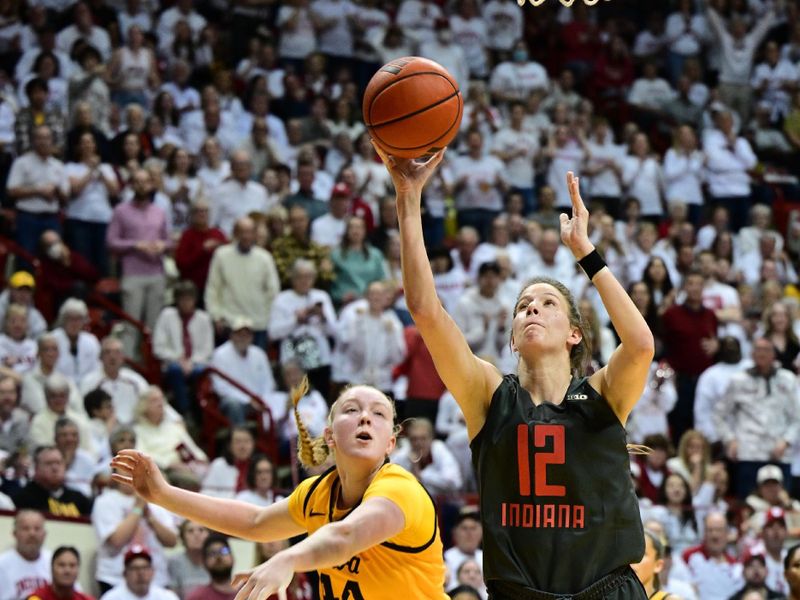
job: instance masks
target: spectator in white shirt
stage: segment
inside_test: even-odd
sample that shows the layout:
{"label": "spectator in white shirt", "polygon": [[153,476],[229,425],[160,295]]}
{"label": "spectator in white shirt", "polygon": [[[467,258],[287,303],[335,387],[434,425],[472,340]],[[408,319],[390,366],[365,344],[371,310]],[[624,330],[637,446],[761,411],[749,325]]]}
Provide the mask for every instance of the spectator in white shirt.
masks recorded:
{"label": "spectator in white shirt", "polygon": [[96,457],[79,447],[80,443],[80,431],[77,423],[68,417],[61,417],[56,422],[54,429],[54,444],[62,452],[66,469],[64,482],[66,486],[76,490],[90,498],[93,496],[92,486],[97,464]]}
{"label": "spectator in white shirt", "polygon": [[343,183],[339,183],[334,186],[328,206],[328,212],[314,219],[311,224],[311,241],[331,249],[340,245],[345,231],[350,206],[351,192],[350,187]]}
{"label": "spectator in white shirt", "polygon": [[315,388],[327,395],[330,380],[331,358],[331,348],[328,339],[336,334],[337,319],[330,295],[325,291],[313,287],[317,274],[317,269],[312,261],[300,258],[293,263],[290,273],[291,288],[283,291],[277,295],[273,304],[269,325],[269,337],[280,344],[280,359],[282,363],[291,359],[299,360],[308,374]]}
{"label": "spectator in white shirt", "polygon": [[352,57],[354,40],[351,28],[351,22],[358,9],[350,0],[315,0],[311,6],[311,15],[316,27],[318,46],[319,51],[331,58],[334,64],[328,66],[335,68],[337,59],[347,59]]}
{"label": "spectator in white shirt", "polygon": [[273,488],[275,480],[275,468],[271,460],[266,455],[260,455],[253,458],[247,473],[247,489],[243,490],[236,495],[236,499],[245,502],[264,507],[269,506],[283,499],[282,495],[275,493]]}
{"label": "spectator in white shirt", "polygon": [[[162,553],[157,554],[155,562],[151,554],[153,549],[139,544],[132,544],[124,555],[124,564],[122,572],[123,581],[110,589],[106,586],[100,586],[108,590],[101,596],[106,600],[179,600],[175,593],[161,586],[169,582],[161,580],[161,584],[156,583],[158,573],[157,569],[163,569],[165,562]],[[153,510],[149,506],[147,510]]]}
{"label": "spectator in white shirt", "polygon": [[[32,415],[36,414],[46,406],[44,385],[47,378],[56,371],[57,362],[60,356],[59,343],[55,335],[51,333],[46,333],[37,338],[38,358],[36,365],[23,376],[20,394],[20,406]],[[69,395],[69,407],[79,413],[83,413],[83,400],[74,380],[68,378],[70,390]]]}
{"label": "spectator in white shirt", "polygon": [[80,433],[80,446],[95,459],[97,458],[97,451],[94,446],[88,421],[84,411],[77,411],[68,406],[69,396],[69,384],[67,379],[60,374],[56,373],[47,378],[45,385],[46,406],[34,416],[31,423],[29,438],[32,448],[54,444],[56,423],[60,418],[67,417],[77,425]]}
{"label": "spectator in white shirt", "polygon": [[728,336],[720,338],[720,347],[718,353],[718,362],[705,370],[698,379],[695,392],[694,415],[695,428],[703,434],[711,444],[721,441],[714,421],[714,412],[717,401],[721,399],[727,391],[731,376],[735,373],[742,371],[744,367],[739,340],[732,336]]}
{"label": "spectator in white shirt", "polygon": [[82,1],[74,4],[74,23],[61,30],[56,37],[56,47],[62,52],[68,55],[72,52],[75,42],[80,39],[97,49],[100,53],[104,61],[109,61],[112,48],[109,35],[103,28],[93,25],[93,18],[89,5]]}
{"label": "spectator in white shirt", "polygon": [[498,364],[507,347],[510,334],[510,317],[513,307],[508,305],[500,295],[501,273],[500,266],[495,262],[487,262],[479,266],[477,285],[467,290],[457,303],[452,317],[458,325],[475,355],[493,363]]}
{"label": "spectator in white shirt", "polygon": [[181,414],[186,414],[195,407],[189,401],[189,389],[194,383],[197,376],[203,371],[210,360],[214,347],[214,324],[206,311],[197,308],[197,289],[193,283],[185,280],[178,283],[174,290],[175,306],[165,308],[159,316],[153,332],[153,353],[161,361],[166,382],[174,397],[174,405]]}
{"label": "spectator in white shirt", "polygon": [[520,40],[515,43],[511,56],[511,60],[503,62],[497,65],[492,72],[489,85],[494,99],[498,102],[525,101],[530,93],[537,90],[546,91],[551,87],[547,72],[542,65],[529,59],[528,49],[524,40]]}
{"label": "spectator in white shirt", "polygon": [[100,365],[100,343],[94,335],[84,329],[88,321],[88,308],[84,301],[74,298],[70,298],[60,307],[58,321],[61,326],[53,330],[52,334],[58,342],[58,361],[56,365],[56,370],[72,380],[76,384]]}
{"label": "spectator in white shirt", "polygon": [[481,238],[486,239],[491,221],[503,208],[502,197],[506,187],[503,179],[504,163],[495,156],[483,154],[483,136],[479,131],[473,130],[467,134],[468,154],[456,157],[452,162],[456,203],[459,214],[459,226],[472,226],[482,233]]}
{"label": "spectator in white shirt", "polygon": [[408,443],[403,445],[396,450],[391,457],[391,461],[410,471],[430,493],[435,495],[456,493],[460,491],[462,486],[462,479],[457,463],[444,442],[434,439],[434,431],[432,423],[426,418],[417,418],[407,428]]}
{"label": "spectator in white shirt", "polygon": [[213,389],[220,399],[220,410],[236,425],[243,424],[247,418],[260,408],[259,402],[263,403],[269,393],[275,391],[275,384],[271,368],[265,352],[257,346],[253,345],[253,328],[252,321],[245,317],[235,317],[231,324],[230,339],[215,350],[211,360],[211,365],[235,381],[251,393],[246,393],[215,374],[213,381]]}
{"label": "spectator in white shirt", "polygon": [[487,49],[489,39],[486,21],[481,18],[476,0],[462,0],[458,4],[457,12],[451,15],[449,20],[453,35],[454,43],[459,45],[464,51],[472,78],[485,79],[489,74],[489,59]]}
{"label": "spectator in white shirt", "polygon": [[704,201],[702,187],[705,168],[705,155],[698,148],[697,138],[694,129],[686,124],[676,129],[673,146],[667,150],[662,164],[665,192],[665,199],[668,206],[675,202],[682,202],[688,206],[688,220],[697,227],[700,223]]}
{"label": "spectator in white shirt", "polygon": [[134,411],[139,397],[147,387],[147,383],[141,375],[123,365],[125,359],[122,342],[118,338],[107,337],[101,342],[100,365],[82,379],[79,387],[83,395],[99,387],[111,395],[113,402],[115,415],[120,424],[129,425],[134,422]]}
{"label": "spectator in white shirt", "polygon": [[457,82],[463,97],[466,97],[469,91],[469,68],[464,51],[460,46],[453,43],[453,34],[448,21],[442,19],[437,22],[436,35],[430,39],[422,42],[419,48],[418,55],[434,60],[445,67]]}
{"label": "spectator in white shirt", "polygon": [[309,0],[290,0],[279,8],[277,16],[277,25],[281,34],[278,47],[278,54],[280,58],[294,67],[295,72],[301,72],[306,58],[316,50],[316,35],[309,5]]}
{"label": "spectator in white shirt", "polygon": [[719,13],[709,4],[706,13],[710,27],[721,47],[720,52],[721,64],[718,89],[720,100],[738,113],[743,123],[748,123],[753,97],[753,89],[751,85],[751,75],[755,54],[762,41],[776,22],[776,13],[774,7],[764,14],[750,32],[747,31],[747,25],[740,15],[734,16],[728,28]]}
{"label": "spectator in white shirt", "polygon": [[571,206],[569,192],[564,174],[569,171],[573,171],[577,175],[582,174],[586,154],[585,147],[585,141],[581,138],[575,139],[566,125],[558,125],[551,130],[547,146],[543,151],[543,155],[550,160],[546,180],[548,186],[555,192],[556,198],[555,208],[565,208]]}
{"label": "spectator in white shirt", "polygon": [[620,217],[622,193],[621,176],[621,161],[625,154],[625,147],[615,144],[613,133],[606,118],[601,116],[596,116],[593,123],[591,136],[586,143],[587,158],[583,170],[588,180],[588,186],[592,202],[601,202],[605,208],[606,212],[615,219]]}
{"label": "spectator in white shirt", "polygon": [[406,352],[406,346],[402,324],[390,306],[391,299],[386,285],[381,282],[373,282],[368,285],[366,292],[367,305],[366,310],[356,311],[352,318],[340,325],[338,340],[351,366],[350,384],[366,384],[374,386],[388,394],[392,391],[393,384],[392,373],[395,366],[402,362]]}
{"label": "spectator in white shirt", "polygon": [[642,443],[647,436],[654,434],[668,435],[669,431],[667,415],[674,407],[677,400],[677,392],[673,378],[674,373],[668,365],[657,361],[652,361],[646,385],[641,397],[635,406],[626,424],[629,440],[633,443]]}
{"label": "spectator in white shirt", "polygon": [[627,195],[638,199],[641,206],[641,216],[651,219],[660,218],[664,215],[661,192],[661,168],[658,160],[651,154],[650,143],[646,133],[637,133],[633,138],[630,146],[629,153],[622,161],[622,179]]}
{"label": "spectator in white shirt", "polygon": [[212,461],[203,481],[201,493],[215,497],[234,498],[237,493],[246,489],[246,478],[254,458],[255,442],[253,434],[247,426],[232,426],[226,445],[221,455]]}
{"label": "spectator in white shirt", "polygon": [[642,76],[634,81],[628,95],[628,103],[646,113],[656,113],[661,110],[663,104],[674,98],[675,92],[665,79],[658,77],[658,66],[654,61],[649,61],[644,64]]}
{"label": "spectator in white shirt", "polygon": [[444,552],[444,559],[450,579],[446,586],[447,590],[456,584],[458,567],[467,560],[473,560],[482,566],[483,552],[480,547],[482,542],[482,528],[479,516],[473,507],[464,507],[457,518],[452,531],[453,546]]}
{"label": "spectator in white shirt", "polygon": [[683,70],[684,64],[688,58],[698,56],[703,47],[709,40],[708,25],[705,16],[694,12],[694,0],[679,0],[678,9],[667,17],[665,28],[665,35],[669,49],[667,61],[671,81],[676,83]]}
{"label": "spectator in white shirt", "polygon": [[791,94],[797,87],[800,76],[798,68],[789,61],[780,57],[780,51],[778,45],[775,41],[770,41],[765,45],[764,55],[765,61],[756,66],[752,79],[752,87],[756,89],[760,101],[766,103],[770,109],[770,119],[774,122],[782,120],[789,112],[791,101]]}
{"label": "spectator in white shirt", "polygon": [[28,308],[20,304],[11,304],[7,309],[3,323],[3,332],[0,336],[0,365],[22,376],[35,366],[37,351],[36,342],[28,336]]}
{"label": "spectator in white shirt", "polygon": [[534,183],[535,173],[534,164],[539,154],[539,145],[537,137],[530,131],[524,129],[525,105],[521,102],[515,102],[511,104],[509,126],[501,129],[496,133],[492,142],[492,153],[505,163],[503,178],[509,188],[523,195],[525,215],[535,209],[534,190]]}
{"label": "spectator in white shirt", "polygon": [[396,24],[405,30],[416,42],[421,43],[432,40],[435,36],[435,23],[443,17],[441,9],[437,3],[433,0],[403,0],[400,4],[396,18]]}
{"label": "spectator in white shirt", "polygon": [[750,177],[748,171],[756,166],[757,158],[747,140],[736,133],[732,113],[728,111],[720,111],[715,116],[715,128],[704,135],[703,149],[707,157],[707,175],[710,195],[714,203],[729,208],[731,228],[735,233],[743,227],[750,207],[751,197]]}
{"label": "spectator in white shirt", "polygon": [[51,551],[43,547],[46,536],[45,519],[40,511],[22,509],[15,514],[13,528],[14,546],[0,553],[0,600],[24,600],[37,589],[51,581]]}
{"label": "spectator in white shirt", "polygon": [[212,202],[212,224],[220,228],[227,236],[231,235],[236,220],[253,212],[266,214],[271,208],[266,190],[262,184],[251,180],[252,172],[252,164],[249,155],[244,151],[237,151],[231,155],[231,165],[232,177],[218,186]]}
{"label": "spectator in white shirt", "polygon": [[5,314],[9,304],[19,304],[28,307],[28,333],[30,337],[37,338],[47,331],[47,322],[34,303],[35,278],[28,271],[16,271],[8,280],[7,288],[0,293],[0,322],[5,322]]}
{"label": "spectator in white shirt", "polygon": [[523,37],[524,13],[512,4],[503,0],[491,0],[483,5],[483,19],[487,24],[489,39],[487,46],[494,53],[510,52],[516,42]]}
{"label": "spectator in white shirt", "polygon": [[193,38],[197,41],[201,32],[206,27],[206,19],[193,9],[193,0],[177,0],[174,6],[164,11],[160,17],[156,29],[160,41],[167,41],[170,45],[172,38],[176,23],[181,20],[185,21],[191,30]]}
{"label": "spectator in white shirt", "polygon": [[705,518],[703,540],[702,544],[684,551],[682,557],[691,574],[691,580],[698,592],[698,596],[704,600],[727,600],[741,588],[743,583],[742,565],[726,551],[728,540],[728,520],[723,514],[716,512],[710,512]]}

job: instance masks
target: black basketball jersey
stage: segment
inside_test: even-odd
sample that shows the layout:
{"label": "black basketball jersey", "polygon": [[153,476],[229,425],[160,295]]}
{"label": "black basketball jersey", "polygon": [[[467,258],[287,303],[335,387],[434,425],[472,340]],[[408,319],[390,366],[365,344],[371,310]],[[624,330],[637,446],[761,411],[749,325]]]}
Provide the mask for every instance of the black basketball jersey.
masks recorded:
{"label": "black basketball jersey", "polygon": [[562,404],[545,403],[535,406],[528,392],[522,388],[516,375],[507,375],[494,393],[483,428],[471,443],[473,464],[477,474],[483,527],[484,575],[486,581],[499,580],[557,594],[573,594],[579,592],[618,567],[639,561],[644,553],[644,533],[630,473],[625,430],[610,406],[588,383],[586,378],[572,381]]}

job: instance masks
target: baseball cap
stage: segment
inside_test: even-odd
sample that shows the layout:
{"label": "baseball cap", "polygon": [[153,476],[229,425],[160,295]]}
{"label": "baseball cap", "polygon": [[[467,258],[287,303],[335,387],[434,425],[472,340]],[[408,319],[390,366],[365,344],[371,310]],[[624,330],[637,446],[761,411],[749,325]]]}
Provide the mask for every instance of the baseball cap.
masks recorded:
{"label": "baseball cap", "polygon": [[460,511],[458,515],[455,520],[454,526],[458,525],[462,522],[466,520],[473,520],[480,523],[480,518],[479,513],[477,507],[473,506],[464,506]]}
{"label": "baseball cap", "polygon": [[757,546],[746,550],[742,557],[742,564],[746,566],[747,565],[754,560],[758,560],[762,562],[762,564],[766,565],[766,558],[762,546]]}
{"label": "baseball cap", "polygon": [[124,556],[124,565],[127,566],[132,561],[137,558],[143,558],[147,560],[152,563],[152,557],[149,551],[146,547],[138,544],[133,544],[135,545],[130,546]]}
{"label": "baseball cap", "polygon": [[765,517],[764,528],[776,522],[780,522],[786,525],[785,513],[783,509],[779,507],[773,506],[766,513]]}
{"label": "baseball cap", "polygon": [[761,484],[773,480],[783,484],[783,473],[780,467],[773,465],[766,465],[757,470],[757,484]]}
{"label": "baseball cap", "polygon": [[350,196],[351,192],[349,185],[343,182],[339,182],[332,187],[331,197],[344,196]]}
{"label": "baseball cap", "polygon": [[238,316],[233,318],[231,326],[231,331],[235,332],[244,329],[253,330],[253,323],[251,319],[243,316]]}
{"label": "baseball cap", "polygon": [[9,282],[10,287],[15,288],[19,288],[26,287],[35,288],[35,280],[33,276],[29,272],[25,271],[17,271],[10,277]]}

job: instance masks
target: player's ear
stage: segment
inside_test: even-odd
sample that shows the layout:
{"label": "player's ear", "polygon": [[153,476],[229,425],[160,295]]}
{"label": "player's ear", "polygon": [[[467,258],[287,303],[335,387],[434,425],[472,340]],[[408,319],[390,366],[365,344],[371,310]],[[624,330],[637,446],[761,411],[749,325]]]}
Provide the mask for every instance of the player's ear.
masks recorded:
{"label": "player's ear", "polygon": [[333,436],[333,432],[331,427],[326,427],[323,432],[322,436],[327,446],[331,449],[335,448],[335,441]]}

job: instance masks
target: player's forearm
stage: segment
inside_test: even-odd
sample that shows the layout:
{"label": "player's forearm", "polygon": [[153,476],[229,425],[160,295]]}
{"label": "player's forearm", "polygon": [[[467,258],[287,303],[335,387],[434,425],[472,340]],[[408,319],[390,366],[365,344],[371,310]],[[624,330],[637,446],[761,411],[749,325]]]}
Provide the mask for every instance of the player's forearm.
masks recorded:
{"label": "player's forearm", "polygon": [[229,499],[216,498],[170,486],[157,503],[165,509],[186,519],[197,522],[211,529],[233,536],[256,541],[261,541],[263,537],[258,535],[257,526],[258,517],[260,510],[257,506],[247,503]]}
{"label": "player's forearm", "polygon": [[413,193],[398,193],[397,198],[398,224],[400,232],[401,248],[401,261],[404,287],[407,304],[412,316],[423,318],[435,316],[441,308],[436,292],[432,271],[426,254],[421,222],[420,198]]}
{"label": "player's forearm", "polygon": [[353,546],[354,537],[352,529],[348,524],[341,522],[335,522],[321,528],[301,542],[282,552],[281,558],[289,562],[294,572],[304,572],[333,567],[344,564],[354,556],[360,549]]}

